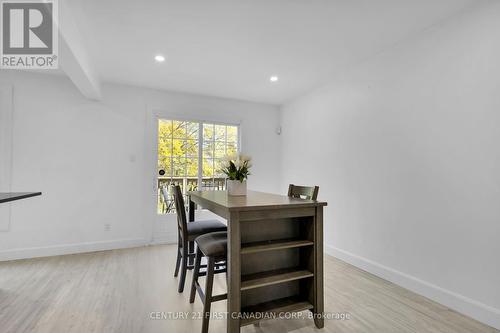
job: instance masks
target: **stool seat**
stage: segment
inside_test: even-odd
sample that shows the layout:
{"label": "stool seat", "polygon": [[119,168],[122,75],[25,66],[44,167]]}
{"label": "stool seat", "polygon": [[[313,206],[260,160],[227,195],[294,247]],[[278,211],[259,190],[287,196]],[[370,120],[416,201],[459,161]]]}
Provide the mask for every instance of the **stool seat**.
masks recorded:
{"label": "stool seat", "polygon": [[221,232],[213,232],[202,235],[196,238],[195,241],[197,244],[199,249],[206,257],[223,258],[227,257],[227,234],[226,230]]}
{"label": "stool seat", "polygon": [[219,220],[199,220],[187,223],[188,240],[191,241],[195,240],[198,237],[205,234],[214,232],[225,231],[227,230],[227,226]]}

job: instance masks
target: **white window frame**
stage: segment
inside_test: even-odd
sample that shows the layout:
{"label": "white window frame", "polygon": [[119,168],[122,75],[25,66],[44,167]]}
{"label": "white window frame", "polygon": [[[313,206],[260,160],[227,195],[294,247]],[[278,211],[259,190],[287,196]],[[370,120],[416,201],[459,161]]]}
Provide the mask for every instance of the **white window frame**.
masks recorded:
{"label": "white window frame", "polygon": [[[158,123],[159,119],[169,119],[181,121],[189,121],[238,126],[238,134],[239,150],[243,152],[245,145],[243,141],[245,130],[245,121],[241,119],[238,115],[230,113],[224,110],[219,110],[217,105],[200,105],[197,103],[190,103],[185,105],[178,105],[174,107],[162,105],[158,106],[146,105],[145,112],[145,116],[146,128],[145,133],[144,156],[146,163],[145,176],[149,177],[147,195],[145,202],[148,218],[143,221],[144,234],[148,243],[155,244],[173,243],[177,242],[177,233],[176,214],[158,214],[157,209],[158,153]],[[197,219],[223,219],[207,210],[198,210],[196,216]],[[173,112],[172,108],[183,111]]]}
{"label": "white window frame", "polygon": [[[198,173],[197,178],[198,188],[202,189],[203,169],[203,145],[204,141],[203,132],[203,125],[211,125],[232,126],[237,127],[237,152],[240,153],[242,144],[241,143],[241,122],[234,122],[211,120],[203,120],[191,118],[175,116],[165,114],[155,113],[154,115],[155,127],[154,125],[155,133],[155,159],[156,157],[155,166],[158,163],[158,141],[159,121],[162,120],[172,121],[189,122],[198,123],[199,128],[198,129]],[[158,178],[157,168],[155,167],[155,191],[157,191]],[[174,214],[161,214],[157,212],[157,207],[155,206],[156,214],[160,216],[169,215],[176,215]],[[224,142],[227,143],[227,131],[226,133],[226,137]]]}

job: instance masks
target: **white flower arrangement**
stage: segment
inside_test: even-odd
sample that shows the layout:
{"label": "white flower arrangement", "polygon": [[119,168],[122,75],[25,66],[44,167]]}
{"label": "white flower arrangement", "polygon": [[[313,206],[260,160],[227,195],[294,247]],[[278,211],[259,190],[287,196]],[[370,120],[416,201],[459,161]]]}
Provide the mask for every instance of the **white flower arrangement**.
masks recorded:
{"label": "white flower arrangement", "polygon": [[229,180],[237,180],[241,182],[248,178],[250,174],[249,170],[252,165],[251,162],[251,157],[247,155],[241,154],[235,154],[233,155],[229,155],[224,157],[222,166],[221,171],[227,176]]}

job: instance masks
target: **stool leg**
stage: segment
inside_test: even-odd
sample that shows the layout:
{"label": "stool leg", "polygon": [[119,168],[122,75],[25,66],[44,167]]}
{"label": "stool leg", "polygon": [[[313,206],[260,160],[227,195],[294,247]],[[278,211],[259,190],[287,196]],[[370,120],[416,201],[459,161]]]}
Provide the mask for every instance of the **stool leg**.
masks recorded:
{"label": "stool leg", "polygon": [[177,251],[176,265],[175,268],[174,277],[177,277],[178,275],[180,265],[181,261],[181,255],[180,251],[181,251],[180,247],[178,244]]}
{"label": "stool leg", "polygon": [[208,333],[209,321],[210,317],[210,313],[212,298],[212,294],[213,284],[215,265],[215,261],[213,257],[208,257],[207,270],[206,280],[205,295],[204,306],[203,310],[202,333]]}
{"label": "stool leg", "polygon": [[190,296],[190,300],[189,298],[190,303],[194,303],[196,291],[196,284],[198,281],[199,274],[201,263],[201,259],[203,255],[202,252],[198,249],[196,253],[195,266],[194,266],[192,282]]}
{"label": "stool leg", "polygon": [[[188,253],[195,253],[195,242],[193,241],[189,241],[188,244]],[[189,257],[188,260],[189,265],[192,265],[193,263],[193,258],[191,257]]]}
{"label": "stool leg", "polygon": [[188,262],[188,251],[187,246],[183,246],[182,249],[182,260],[181,275],[179,281],[178,293],[182,293],[184,289],[186,275]]}

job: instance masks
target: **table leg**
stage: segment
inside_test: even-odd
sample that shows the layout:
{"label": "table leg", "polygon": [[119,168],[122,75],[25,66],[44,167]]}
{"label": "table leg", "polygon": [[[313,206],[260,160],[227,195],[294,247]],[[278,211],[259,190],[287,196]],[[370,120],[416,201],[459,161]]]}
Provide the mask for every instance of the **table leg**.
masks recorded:
{"label": "table leg", "polygon": [[240,333],[240,321],[239,317],[241,309],[241,296],[240,285],[241,279],[240,254],[241,240],[240,229],[239,212],[231,213],[227,222],[228,228],[228,278],[227,309],[228,313],[227,326],[227,333]]}

